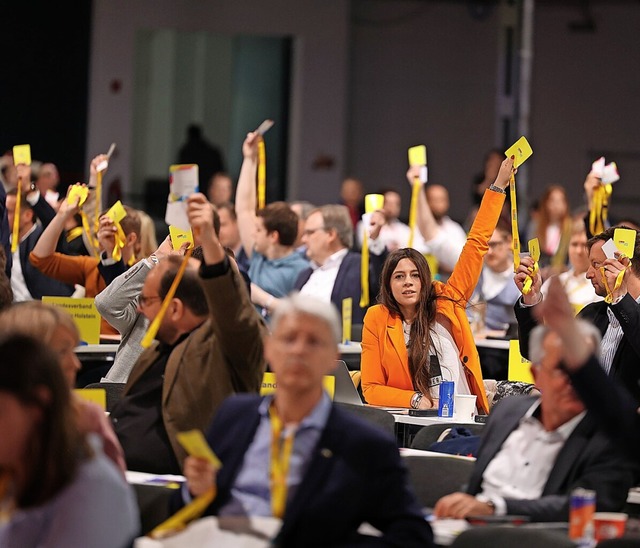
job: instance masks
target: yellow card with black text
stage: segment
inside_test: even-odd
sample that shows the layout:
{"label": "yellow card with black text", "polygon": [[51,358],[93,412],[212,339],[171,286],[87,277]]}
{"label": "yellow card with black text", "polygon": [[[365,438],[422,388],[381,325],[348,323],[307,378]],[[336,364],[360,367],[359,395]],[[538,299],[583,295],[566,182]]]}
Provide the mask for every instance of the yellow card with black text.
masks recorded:
{"label": "yellow card with black text", "polygon": [[219,469],[223,466],[221,462],[210,447],[203,434],[200,430],[196,429],[177,433],[176,438],[189,455],[201,458],[211,463],[215,469]]}
{"label": "yellow card with black text", "polygon": [[614,242],[618,250],[623,254],[630,259],[633,258],[636,239],[636,231],[631,229],[619,228],[614,229]]}
{"label": "yellow card with black text", "polygon": [[169,225],[169,229],[172,246],[174,250],[178,250],[186,243],[188,243],[187,249],[194,247],[194,241],[192,232],[191,228],[187,231],[181,229],[173,225]]}
{"label": "yellow card with black text", "polygon": [[13,147],[13,151],[14,165],[23,164],[27,165],[31,165],[31,154],[30,145],[26,144],[22,145],[17,145]]}
{"label": "yellow card with black text", "polygon": [[528,250],[530,255],[534,261],[538,262],[540,258],[540,247],[538,238],[534,238],[528,241]]}
{"label": "yellow card with black text", "polygon": [[426,147],[425,145],[418,145],[408,149],[408,157],[410,166],[423,166],[427,164]]}
{"label": "yellow card with black text", "polygon": [[105,216],[109,217],[114,223],[120,223],[124,218],[127,214],[125,209],[120,200],[118,200],[108,211]]}
{"label": "yellow card with black text", "polygon": [[524,163],[533,153],[532,149],[526,138],[523,136],[515,142],[510,148],[505,151],[505,155],[508,157],[514,156],[514,167],[518,167]]}

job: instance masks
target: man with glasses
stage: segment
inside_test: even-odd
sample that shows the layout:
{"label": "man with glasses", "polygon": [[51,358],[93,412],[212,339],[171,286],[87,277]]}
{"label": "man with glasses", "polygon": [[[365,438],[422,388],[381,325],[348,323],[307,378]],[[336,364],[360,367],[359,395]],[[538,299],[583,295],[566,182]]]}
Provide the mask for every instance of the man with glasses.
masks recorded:
{"label": "man with glasses", "polygon": [[176,433],[196,428],[206,429],[223,398],[235,392],[258,392],[264,369],[262,350],[263,322],[251,304],[243,278],[228,258],[214,230],[212,206],[201,193],[188,198],[188,216],[197,242],[202,248],[203,262],[187,267],[173,297],[166,304],[166,309],[160,312],[184,258],[174,255],[165,256],[147,275],[138,300],[138,311],[150,324],[159,313],[163,314],[156,337],[157,342],[144,351],[133,367],[121,399],[111,412],[115,430],[123,447],[128,469],[152,473],[181,473],[185,452],[176,439]]}
{"label": "man with glasses", "polygon": [[[344,298],[352,298],[352,323],[362,324],[367,307],[360,307],[361,289],[361,254],[352,250],[354,235],[352,223],[346,206],[333,204],[319,207],[310,213],[306,221],[302,241],[307,249],[307,256],[312,262],[312,266],[301,273],[296,281],[295,288],[305,295],[314,297],[324,302],[332,302],[340,312]],[[374,213],[369,240],[369,303],[373,304],[378,293],[380,273],[387,253],[384,244],[377,240],[385,218],[378,213]]]}
{"label": "man with glasses", "polygon": [[[604,433],[598,430],[596,420],[589,414],[575,392],[562,366],[563,349],[560,336],[544,326],[537,326],[531,335],[531,369],[541,396],[513,396],[501,400],[493,410],[485,428],[477,459],[466,492],[448,495],[439,500],[434,513],[439,517],[463,518],[472,515],[526,515],[533,521],[568,521],[570,496],[573,489],[580,487],[596,490],[596,506],[599,511],[620,511],[624,506],[629,488],[634,484],[635,468],[609,441]],[[578,327],[584,345],[597,353],[599,346],[599,332],[587,322],[580,322]]]}

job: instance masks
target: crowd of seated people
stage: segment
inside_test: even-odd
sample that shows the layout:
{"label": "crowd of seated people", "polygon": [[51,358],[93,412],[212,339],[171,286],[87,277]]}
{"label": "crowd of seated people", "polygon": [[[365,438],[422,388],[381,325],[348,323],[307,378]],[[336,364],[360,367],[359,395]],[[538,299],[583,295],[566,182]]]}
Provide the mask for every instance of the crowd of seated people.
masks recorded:
{"label": "crowd of seated people", "polygon": [[[543,251],[538,266],[525,255],[514,275],[510,227],[503,222],[514,158],[503,158],[491,181],[478,181],[480,200],[467,232],[448,217],[448,188],[428,183],[419,192],[415,227],[401,222],[400,191],[387,187],[383,209],[363,218],[363,182],[346,178],[340,196],[324,204],[276,202],[257,208],[258,133],[249,133],[242,146],[243,162],[236,188],[225,173],[213,177],[208,193],[194,193],[184,203],[196,248],[174,247],[170,237],[157,244],[153,222],[145,212],[124,204],[125,218],[116,223],[95,200],[99,165],[108,158],[100,154],[92,160],[87,184],[89,199],[82,205],[76,192],[56,194],[57,170],[44,163],[37,178],[25,164],[3,170],[2,244],[0,260],[0,355],[0,425],[16,444],[0,461],[0,545],[60,542],[125,547],[141,531],[136,503],[121,474],[126,470],[184,475],[187,481],[171,502],[172,512],[215,488],[217,495],[204,514],[220,516],[268,516],[283,520],[277,541],[282,546],[318,546],[359,543],[430,546],[433,535],[415,498],[394,439],[333,405],[321,386],[323,377],[334,369],[342,333],[343,300],[351,299],[351,323],[362,324],[361,378],[363,399],[370,405],[420,409],[438,408],[439,383],[454,380],[456,394],[475,394],[478,413],[490,414],[467,490],[441,498],[433,511],[440,518],[495,514],[524,514],[534,521],[567,521],[570,491],[577,486],[595,489],[600,510],[617,511],[623,507],[628,489],[637,482],[637,447],[600,428],[612,415],[594,400],[592,379],[599,379],[612,394],[623,393],[621,406],[631,428],[637,428],[631,413],[640,403],[637,364],[640,359],[640,266],[621,255],[608,259],[601,247],[613,234],[613,227],[588,239],[582,213],[571,216],[563,187],[548,187],[530,229]],[[74,351],[80,336],[69,314],[39,300],[50,295],[94,298],[102,319],[101,334],[120,336],[115,361],[103,381],[125,385],[109,417],[73,392],[80,364]],[[492,329],[518,322],[521,354],[531,359],[537,396],[509,396],[492,408],[484,386],[489,365],[481,362],[469,316],[476,302],[486,302],[486,326]],[[220,471],[201,458],[189,456],[177,434],[200,429],[224,465]],[[582,320],[536,325],[567,301]],[[41,469],[51,456],[32,451],[33,439],[39,449],[55,442],[73,456],[48,462],[46,479]],[[558,348],[581,337],[582,358],[567,362]],[[17,250],[9,251],[19,186],[22,195]],[[265,370],[278,375],[275,395],[258,397]],[[98,515],[94,532],[76,524],[113,505],[118,496],[118,512]],[[102,475],[85,508],[77,502],[97,473]],[[95,541],[106,515],[119,530]],[[367,241],[368,293],[362,273],[363,242]],[[365,522],[379,530],[380,537],[367,537],[358,527]],[[8,371],[18,348],[24,372]],[[152,344],[142,343],[153,324],[157,329]],[[12,413],[14,425],[3,423],[3,408]],[[433,270],[424,255],[435,255],[439,270]],[[274,462],[284,469],[284,478],[274,478]],[[62,505],[73,508],[69,518],[61,514]],[[405,176],[413,184],[415,173],[410,169]],[[47,489],[34,487],[45,478]],[[406,247],[413,229],[413,248]]]}

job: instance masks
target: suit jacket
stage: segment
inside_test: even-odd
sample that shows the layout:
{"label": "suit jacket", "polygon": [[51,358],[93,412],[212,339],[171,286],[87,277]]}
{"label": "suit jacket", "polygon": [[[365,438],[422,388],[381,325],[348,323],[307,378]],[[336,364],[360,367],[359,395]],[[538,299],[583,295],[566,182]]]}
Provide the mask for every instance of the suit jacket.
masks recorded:
{"label": "suit jacket", "polygon": [[[458,347],[460,360],[464,366],[467,380],[472,393],[477,395],[477,407],[487,414],[489,410],[478,353],[466,313],[466,306],[475,288],[483,266],[483,257],[487,252],[489,240],[494,230],[506,195],[492,191],[487,191],[459,259],[447,283],[433,281],[433,291],[440,297],[436,301],[437,312],[445,316],[450,321],[452,337]],[[361,361],[363,393],[369,404],[379,405],[409,407],[411,398],[415,391],[409,370],[408,357],[400,317],[395,317],[383,304],[369,308],[364,322]]]}
{"label": "suit jacket", "polygon": [[594,416],[605,433],[621,448],[627,451],[637,463],[640,459],[640,415],[637,411],[638,403],[620,384],[607,375],[595,356],[592,356],[582,368],[569,374],[574,388],[587,407]]}
{"label": "suit jacket", "polygon": [[[361,294],[361,253],[350,250],[344,258],[339,268],[331,295],[331,301],[341,315],[343,299],[350,297],[353,299],[352,318],[352,324],[362,324],[366,309],[359,306]],[[374,304],[379,288],[379,279],[387,252],[385,251],[382,255],[369,254],[369,302]],[[313,271],[311,267],[300,272],[295,285],[295,289],[299,290],[307,283]]]}
{"label": "suit jacket", "polygon": [[[640,305],[627,293],[619,303],[610,307],[622,327],[623,335],[616,350],[611,367],[610,375],[623,385],[629,391],[636,401],[640,403]],[[526,358],[529,354],[529,336],[531,331],[537,324],[533,311],[533,307],[522,307],[518,301],[514,307],[519,328],[520,352]],[[591,322],[599,329],[602,335],[606,332],[609,322],[607,312],[608,304],[602,301],[586,305],[577,316]]]}
{"label": "suit jacket", "polygon": [[[162,413],[164,425],[178,462],[181,466],[186,453],[175,437],[178,432],[194,429],[206,430],[210,424],[216,410],[225,398],[235,392],[258,392],[265,368],[262,340],[265,330],[263,321],[252,305],[242,277],[229,265],[224,274],[209,278],[200,277],[208,303],[210,317],[174,348],[169,357],[165,368],[162,395]],[[132,369],[123,392],[124,397],[159,357],[157,340],[151,347],[144,351]],[[144,443],[144,433],[140,432],[140,443]]]}
{"label": "suit jacket", "polygon": [[[282,527],[275,545],[292,547],[378,545],[405,547],[432,546],[432,533],[412,493],[407,486],[407,475],[393,437],[348,412],[333,406],[323,433],[311,456],[311,460],[293,499],[288,501]],[[263,398],[246,394],[227,399],[220,408],[207,434],[208,442],[224,464],[217,476],[217,497],[206,513],[215,514],[230,498],[230,491],[241,468],[245,453],[253,439],[260,420],[258,409]],[[357,536],[357,528],[366,521],[384,533],[383,538]]]}
{"label": "suit jacket", "polygon": [[[588,413],[574,430],[560,450],[540,498],[531,500],[506,499],[507,513],[514,515],[528,515],[534,521],[568,521],[570,494],[574,488],[579,487],[596,490],[597,511],[620,511],[625,504],[629,488],[634,484],[635,465],[624,457],[597,428],[595,421]],[[475,495],[481,491],[482,477],[488,465],[496,455],[509,435],[518,427],[520,420],[535,401],[536,397],[524,396],[512,396],[500,401],[492,411],[482,435],[482,440],[475,465],[468,486],[468,493]]]}
{"label": "suit jacket", "polygon": [[19,244],[19,253],[22,272],[28,289],[34,299],[39,300],[44,296],[70,296],[74,289],[72,285],[69,285],[48,276],[35,267],[29,260],[30,255],[44,229],[42,225],[37,224],[35,230],[23,241]]}

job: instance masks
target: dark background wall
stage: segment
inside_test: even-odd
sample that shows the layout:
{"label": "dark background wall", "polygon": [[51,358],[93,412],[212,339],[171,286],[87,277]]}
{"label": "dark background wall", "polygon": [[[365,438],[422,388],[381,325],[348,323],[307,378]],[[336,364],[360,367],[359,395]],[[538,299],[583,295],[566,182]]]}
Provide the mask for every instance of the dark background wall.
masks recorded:
{"label": "dark background wall", "polygon": [[60,2],[41,2],[25,1],[5,5],[2,11],[0,38],[0,49],[3,53],[3,76],[0,82],[1,121],[0,126],[0,154],[18,144],[30,144],[33,160],[56,162],[65,183],[83,178],[87,124],[89,47],[91,27],[91,1],[74,2],[72,8]]}

